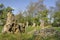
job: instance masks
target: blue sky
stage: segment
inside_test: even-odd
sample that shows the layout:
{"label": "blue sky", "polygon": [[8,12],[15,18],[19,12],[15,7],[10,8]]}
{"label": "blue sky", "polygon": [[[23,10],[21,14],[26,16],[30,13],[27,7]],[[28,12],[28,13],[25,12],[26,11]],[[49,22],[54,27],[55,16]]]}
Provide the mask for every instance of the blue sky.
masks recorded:
{"label": "blue sky", "polygon": [[[14,8],[14,14],[16,14],[20,11],[22,10],[26,10],[27,5],[31,2],[30,1],[36,2],[38,0],[0,0],[0,3],[2,3],[7,7],[8,6],[12,6],[10,7]],[[55,5],[56,0],[44,0],[44,4],[48,7],[52,6],[56,6]]]}

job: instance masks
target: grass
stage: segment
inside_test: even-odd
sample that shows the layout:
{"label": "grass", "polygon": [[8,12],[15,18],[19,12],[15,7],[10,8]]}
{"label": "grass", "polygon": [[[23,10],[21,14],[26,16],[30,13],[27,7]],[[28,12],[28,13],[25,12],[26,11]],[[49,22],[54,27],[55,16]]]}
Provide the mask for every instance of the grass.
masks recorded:
{"label": "grass", "polygon": [[20,35],[16,34],[18,35],[14,34],[0,34],[0,40],[21,40],[21,35],[19,34]]}
{"label": "grass", "polygon": [[[28,40],[33,39],[33,34],[30,34],[30,35],[26,33],[22,33],[18,34],[19,33],[15,34],[1,34],[2,28],[4,27],[0,26],[0,40]],[[33,30],[33,27],[29,27],[25,30],[28,32]],[[30,30],[30,28],[31,28],[31,29]]]}
{"label": "grass", "polygon": [[[15,34],[1,34],[2,28],[4,27],[0,26],[0,40],[36,40],[33,35],[33,33],[29,34],[26,33],[29,32],[35,29],[38,30],[40,30],[40,26],[34,27],[31,26],[27,27],[26,27],[25,31],[27,32],[23,33],[17,34],[19,33]],[[42,40],[58,40],[60,39],[56,36],[52,37],[54,36],[50,37],[48,37],[44,39],[40,38]],[[57,29],[55,30],[60,31],[60,27],[54,27],[54,29]],[[38,38],[41,36],[37,37]]]}
{"label": "grass", "polygon": [[60,31],[60,27],[54,27],[55,30]]}
{"label": "grass", "polygon": [[33,30],[35,28],[31,26],[27,27],[26,28],[26,32],[29,32]]}
{"label": "grass", "polygon": [[0,26],[0,33],[1,33],[3,26]]}
{"label": "grass", "polygon": [[28,26],[30,27],[26,27],[26,32],[29,32],[35,29],[38,30],[42,29],[39,27],[41,26],[35,26],[37,27]]}

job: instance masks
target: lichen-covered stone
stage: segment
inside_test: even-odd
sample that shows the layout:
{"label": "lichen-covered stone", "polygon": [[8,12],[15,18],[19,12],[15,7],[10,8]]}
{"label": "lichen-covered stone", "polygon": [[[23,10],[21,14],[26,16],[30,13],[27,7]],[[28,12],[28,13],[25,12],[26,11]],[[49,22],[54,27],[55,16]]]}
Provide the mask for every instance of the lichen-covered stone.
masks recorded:
{"label": "lichen-covered stone", "polygon": [[10,12],[7,14],[7,17],[6,24],[5,24],[3,29],[2,32],[3,33],[16,33],[25,31],[25,26],[21,25],[18,24],[16,18],[15,20],[15,16]]}
{"label": "lichen-covered stone", "polygon": [[46,28],[44,29],[38,30],[34,32],[34,35],[36,40],[40,40],[41,38],[45,40],[46,39],[50,37],[53,39],[56,38],[57,35],[57,40],[59,38],[60,40],[60,32],[56,30],[53,28]]}

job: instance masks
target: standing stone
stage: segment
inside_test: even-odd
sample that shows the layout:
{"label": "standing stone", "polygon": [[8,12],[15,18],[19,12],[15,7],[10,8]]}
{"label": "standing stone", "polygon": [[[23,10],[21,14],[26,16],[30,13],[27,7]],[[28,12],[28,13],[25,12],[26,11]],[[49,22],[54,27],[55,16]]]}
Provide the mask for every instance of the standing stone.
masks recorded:
{"label": "standing stone", "polygon": [[3,31],[2,29],[2,33],[8,32],[12,24],[13,20],[15,20],[13,17],[15,16],[10,12],[8,12],[7,16],[7,20],[5,25],[4,26]]}
{"label": "standing stone", "polygon": [[34,22],[32,26],[35,27],[36,25]]}
{"label": "standing stone", "polygon": [[[4,26],[3,31],[2,29],[2,33],[16,33],[24,31],[22,29],[21,31],[21,26],[23,29],[23,26],[19,25],[17,22],[17,20],[16,20],[14,15],[10,12],[8,12],[7,16],[7,20],[5,25]],[[24,30],[25,30],[25,26],[24,25]]]}
{"label": "standing stone", "polygon": [[26,27],[28,27],[28,20],[26,23]]}
{"label": "standing stone", "polygon": [[46,28],[44,26],[44,20],[40,20],[41,24],[40,25],[41,29],[42,29]]}

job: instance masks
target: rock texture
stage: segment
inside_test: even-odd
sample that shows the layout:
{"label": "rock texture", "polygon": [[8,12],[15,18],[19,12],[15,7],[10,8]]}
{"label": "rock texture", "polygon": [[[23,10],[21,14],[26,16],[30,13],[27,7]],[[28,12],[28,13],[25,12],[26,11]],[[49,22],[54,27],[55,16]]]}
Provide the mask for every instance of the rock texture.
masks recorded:
{"label": "rock texture", "polygon": [[2,33],[13,33],[24,32],[25,30],[25,26],[22,25],[17,23],[17,20],[16,20],[14,15],[10,12],[8,12],[7,16],[7,20],[5,25],[4,26],[3,31],[2,29]]}
{"label": "rock texture", "polygon": [[[54,28],[45,28],[45,29],[41,29],[42,30],[36,31],[34,33],[35,40],[47,40],[47,38],[50,38],[49,40],[51,39],[51,40],[55,40],[55,38],[57,38],[56,40],[58,39],[60,39],[60,32],[55,30]],[[51,38],[52,38],[52,39]]]}

